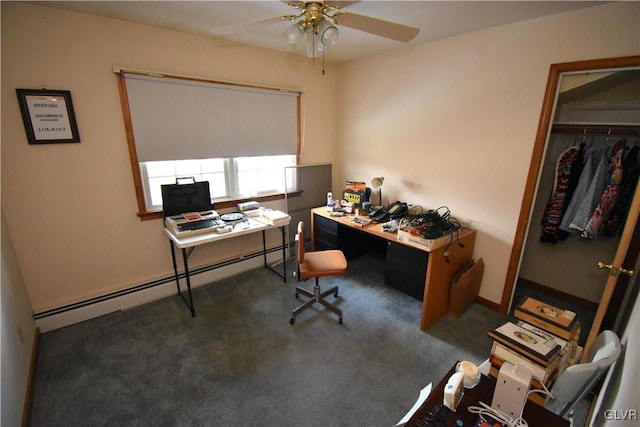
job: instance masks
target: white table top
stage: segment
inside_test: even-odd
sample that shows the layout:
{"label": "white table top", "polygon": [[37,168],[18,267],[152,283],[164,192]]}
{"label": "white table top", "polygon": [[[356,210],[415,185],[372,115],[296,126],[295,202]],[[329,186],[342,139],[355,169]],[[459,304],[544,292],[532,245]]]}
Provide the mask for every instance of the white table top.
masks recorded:
{"label": "white table top", "polygon": [[178,237],[166,228],[164,230],[170,240],[179,248],[187,248],[222,240],[228,239],[261,231],[274,228],[278,228],[289,224],[270,225],[250,217],[243,221],[235,224],[230,232],[224,233],[219,233],[216,231],[182,237]]}

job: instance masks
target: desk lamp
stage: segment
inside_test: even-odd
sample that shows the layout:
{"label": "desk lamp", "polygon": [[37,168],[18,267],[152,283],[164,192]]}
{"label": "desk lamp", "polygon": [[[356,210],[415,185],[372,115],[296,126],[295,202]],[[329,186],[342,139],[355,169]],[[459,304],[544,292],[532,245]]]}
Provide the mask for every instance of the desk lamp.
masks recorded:
{"label": "desk lamp", "polygon": [[384,180],[384,177],[374,177],[371,182],[372,187],[376,189],[379,189],[380,206],[382,206],[382,195],[381,188],[383,184]]}

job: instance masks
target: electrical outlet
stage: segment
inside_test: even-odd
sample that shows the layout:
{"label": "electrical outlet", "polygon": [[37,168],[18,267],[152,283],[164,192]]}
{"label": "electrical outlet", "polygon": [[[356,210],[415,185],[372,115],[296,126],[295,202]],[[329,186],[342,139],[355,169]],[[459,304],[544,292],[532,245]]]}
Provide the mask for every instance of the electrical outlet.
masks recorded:
{"label": "electrical outlet", "polygon": [[492,401],[491,407],[505,413],[514,419],[520,416],[527,399],[532,373],[527,369],[520,369],[509,363],[505,362],[500,369]]}

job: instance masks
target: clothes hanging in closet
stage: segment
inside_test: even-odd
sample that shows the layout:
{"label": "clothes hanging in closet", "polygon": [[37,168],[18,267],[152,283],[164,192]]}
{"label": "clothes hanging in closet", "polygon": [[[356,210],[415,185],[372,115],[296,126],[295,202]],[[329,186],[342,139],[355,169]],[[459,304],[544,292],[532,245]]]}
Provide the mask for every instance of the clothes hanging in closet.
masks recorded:
{"label": "clothes hanging in closet", "polygon": [[617,201],[619,190],[623,175],[622,160],[624,141],[620,141],[613,146],[613,154],[608,171],[608,182],[590,218],[581,235],[582,237],[593,240],[599,231],[605,219]]}
{"label": "clothes hanging in closet", "polygon": [[620,187],[618,198],[602,227],[600,235],[604,237],[611,237],[615,236],[621,224],[624,223],[640,174],[640,147],[634,145],[625,156],[622,167],[623,171],[622,181]]}
{"label": "clothes hanging in closet", "polygon": [[578,183],[571,199],[568,203],[568,205],[560,224],[559,228],[564,234],[566,236],[572,231],[570,226],[571,219],[575,217],[580,207],[581,202],[584,198],[594,175],[594,162],[597,161],[593,152],[590,152],[587,156],[581,171]]}
{"label": "clothes hanging in closet", "polygon": [[581,149],[576,146],[571,146],[559,156],[556,166],[556,177],[554,187],[545,209],[541,223],[543,227],[541,241],[555,243],[558,239],[558,228],[564,212],[566,208],[566,202],[571,198],[569,193],[573,193],[572,182],[571,178],[573,174],[572,170],[575,164],[581,164],[581,162],[577,162]]}
{"label": "clothes hanging in closet", "polygon": [[591,241],[598,235],[610,237],[615,235],[619,227],[624,221],[640,172],[640,148],[634,146],[630,151],[626,146],[626,140],[622,139],[612,146],[587,146],[583,143],[577,151],[574,145],[559,155],[556,165],[554,187],[543,214],[541,241],[555,243],[559,240],[565,240],[571,232]]}
{"label": "clothes hanging in closet", "polygon": [[608,162],[605,155],[601,155],[599,162],[594,175],[584,196],[580,203],[575,216],[571,220],[568,228],[582,232],[584,230],[604,190],[607,179]]}

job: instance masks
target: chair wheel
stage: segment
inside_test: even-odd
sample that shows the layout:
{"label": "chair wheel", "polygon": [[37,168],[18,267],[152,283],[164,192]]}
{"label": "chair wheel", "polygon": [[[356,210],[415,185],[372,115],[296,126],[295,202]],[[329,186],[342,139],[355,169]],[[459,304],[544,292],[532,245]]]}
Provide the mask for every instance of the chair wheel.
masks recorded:
{"label": "chair wheel", "polygon": [[339,319],[339,324],[343,324],[343,320],[341,316]]}
{"label": "chair wheel", "polygon": [[336,291],[334,295],[335,298],[339,297],[338,296],[338,291]]}
{"label": "chair wheel", "polygon": [[290,324],[293,325],[295,324],[295,317],[292,317],[290,320]]}
{"label": "chair wheel", "polygon": [[298,299],[299,297],[299,295],[296,291],[295,296],[295,298]]}

